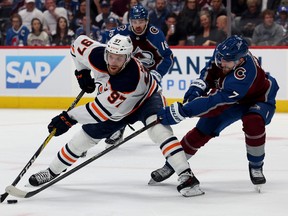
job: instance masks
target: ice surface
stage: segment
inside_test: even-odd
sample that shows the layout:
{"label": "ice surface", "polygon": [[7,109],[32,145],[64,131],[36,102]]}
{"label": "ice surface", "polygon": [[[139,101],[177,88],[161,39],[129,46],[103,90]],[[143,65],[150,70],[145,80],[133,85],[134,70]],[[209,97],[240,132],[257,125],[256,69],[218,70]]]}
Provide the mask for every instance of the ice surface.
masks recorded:
{"label": "ice surface", "polygon": [[[146,132],[138,136],[100,158],[63,180],[33,197],[26,199],[19,199],[17,204],[7,204],[6,200],[16,198],[9,195],[0,206],[0,216],[56,216],[60,215],[81,216],[189,216],[288,216],[288,132],[287,128],[288,114],[281,114],[277,113],[272,122],[267,128],[267,135],[266,154],[264,170],[267,180],[260,194],[256,192],[249,178],[244,139],[240,121],[225,130],[220,137],[213,139],[194,156],[189,161],[192,168],[197,177],[201,182],[201,188],[207,193],[203,196],[184,198],[176,191],[177,181],[177,175],[173,176],[164,183],[156,186],[147,186],[151,171],[163,165],[164,159],[158,147],[150,141]],[[11,184],[45,139],[49,135],[46,128],[51,118],[60,113],[60,110],[0,109],[0,193],[5,193],[5,187]],[[31,187],[25,187],[31,174],[46,168],[57,152],[81,126],[76,124],[69,132],[61,136],[53,138],[17,185],[20,189],[31,190]],[[172,128],[179,139],[190,129],[195,126],[197,118],[188,119]],[[77,163],[80,163],[103,150],[105,146],[103,141],[88,152],[87,158],[79,159]],[[143,126],[137,122],[134,126],[137,130]],[[124,135],[132,133],[131,129],[127,128]]]}

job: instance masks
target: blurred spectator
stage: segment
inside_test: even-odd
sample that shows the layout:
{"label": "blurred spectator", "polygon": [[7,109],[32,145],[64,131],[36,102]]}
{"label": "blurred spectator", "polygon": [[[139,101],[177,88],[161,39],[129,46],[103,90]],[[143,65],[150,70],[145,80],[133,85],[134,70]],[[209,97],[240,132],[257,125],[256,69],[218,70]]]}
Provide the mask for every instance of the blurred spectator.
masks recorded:
{"label": "blurred spectator", "polygon": [[20,15],[16,13],[11,16],[11,22],[12,24],[11,28],[8,29],[6,36],[5,45],[10,46],[26,46],[27,44],[27,38],[30,31],[29,30],[27,26],[22,25],[22,19]]}
{"label": "blurred spectator", "polygon": [[77,14],[75,13],[79,10],[80,2],[84,1],[82,0],[62,0],[58,1],[58,0],[56,1],[56,5],[59,7],[61,7],[65,8],[68,13]]}
{"label": "blurred spectator", "polygon": [[44,0],[35,0],[35,5],[37,9],[39,9],[42,13],[45,9],[44,4]]}
{"label": "blurred spectator", "polygon": [[197,0],[198,4],[200,10],[206,9],[210,7],[210,4],[211,0]]}
{"label": "blurred spectator", "polygon": [[168,10],[173,13],[174,13],[178,16],[181,10],[182,12],[184,5],[184,3],[186,1],[180,0],[166,0],[167,2]]}
{"label": "blurred spectator", "polygon": [[103,24],[104,24],[104,19],[105,21],[108,17],[112,17],[118,20],[119,20],[119,16],[115,14],[115,13],[111,11],[111,8],[110,3],[104,0],[104,1],[101,2],[100,7],[101,5],[101,10],[102,12],[96,16],[95,21],[96,21],[96,25],[101,29]]}
{"label": "blurred spectator", "polygon": [[282,4],[282,0],[267,0],[266,7],[268,9],[272,10],[276,12],[279,6],[283,6]]}
{"label": "blurred spectator", "polygon": [[262,22],[260,15],[261,11],[259,0],[247,0],[247,10],[243,12],[243,13],[240,18],[239,22],[235,27],[241,30],[242,35],[248,38],[252,38],[253,32],[256,26]]}
{"label": "blurred spectator", "polygon": [[43,25],[40,20],[41,19],[35,18],[33,18],[31,22],[31,32],[28,36],[27,41],[27,45],[30,46],[49,46],[50,44],[50,40],[49,36],[43,29]]}
{"label": "blurred spectator", "polygon": [[170,12],[167,6],[167,1],[165,0],[156,0],[155,3],[155,9],[149,13],[149,15],[150,23],[160,29],[162,29],[165,24],[166,17],[170,14]]}
{"label": "blurred spectator", "polygon": [[115,18],[111,17],[107,19],[106,18],[104,25],[104,29],[101,30],[101,34],[102,38],[100,42],[105,43],[107,42],[109,38],[108,37],[109,31],[112,29],[117,27],[118,26],[118,22]]}
{"label": "blurred spectator", "polygon": [[79,8],[79,11],[78,9],[75,15],[74,13],[74,16],[70,24],[69,28],[73,30],[75,32],[77,28],[81,27],[82,25],[82,19],[85,15],[86,17],[86,0],[81,0]]}
{"label": "blurred spectator", "polygon": [[214,46],[218,44],[223,41],[226,37],[224,32],[212,27],[210,14],[208,11],[204,10],[203,9],[200,13],[200,20],[201,28],[200,33],[196,35],[195,40],[195,45],[202,46]]}
{"label": "blurred spectator", "polygon": [[284,34],[283,28],[278,24],[274,21],[274,12],[271,10],[267,9],[262,12],[262,16],[263,22],[255,27],[252,38],[252,45],[265,46],[269,46],[282,45],[283,38]]}
{"label": "blurred spectator", "polygon": [[91,22],[95,22],[94,18],[99,14],[101,13],[101,11],[100,0],[90,0],[90,16],[93,17],[93,21]]}
{"label": "blurred spectator", "polygon": [[11,6],[12,6],[13,2],[13,0],[2,0],[0,3],[0,7]]}
{"label": "blurred spectator", "polygon": [[241,16],[241,15],[247,8],[246,0],[234,0],[232,1],[231,2],[231,11],[234,17],[237,16]]}
{"label": "blurred spectator", "polygon": [[212,0],[210,4],[210,7],[208,9],[210,13],[211,19],[211,23],[213,27],[216,27],[216,20],[218,16],[223,15],[227,15],[227,12],[225,6],[223,4],[222,0]]}
{"label": "blurred spectator", "polygon": [[75,33],[75,38],[76,38],[81,35],[86,35],[92,39],[97,41],[101,41],[102,39],[101,32],[99,27],[91,24],[91,19],[90,22],[90,35],[87,35],[86,32],[87,19],[85,15],[82,19],[82,26],[77,29]]}
{"label": "blurred spectator", "polygon": [[123,18],[125,12],[128,11],[127,5],[129,5],[130,0],[113,0],[113,2],[111,2],[111,0],[110,1],[111,9],[112,12],[116,14],[122,22],[122,18]]}
{"label": "blurred spectator", "polygon": [[285,33],[287,33],[288,31],[288,6],[279,6],[278,9],[278,15],[275,21],[277,24],[281,25]]}
{"label": "blurred spectator", "polygon": [[154,10],[155,6],[155,0],[140,0],[140,2],[143,6],[148,12],[148,14],[152,11]]}
{"label": "blurred spectator", "polygon": [[163,32],[166,38],[168,45],[173,46],[184,46],[186,43],[187,36],[185,32],[182,28],[180,28],[177,22],[177,16],[175,13],[171,13],[171,14],[167,16],[165,23],[166,24],[163,28]]}
{"label": "blurred spectator", "polygon": [[10,14],[18,13],[19,11],[23,9],[25,4],[25,0],[13,0],[12,9]]}
{"label": "blurred spectator", "polygon": [[63,17],[59,17],[57,21],[56,34],[52,36],[52,41],[51,45],[54,46],[70,46],[73,40],[74,36],[74,32],[68,28],[68,21]]}
{"label": "blurred spectator", "polygon": [[[228,19],[226,15],[220,15],[222,16],[218,16],[216,20],[216,26],[219,31],[223,31],[225,34],[227,38],[228,35],[228,26],[227,19]],[[241,35],[241,32],[237,29],[235,29],[232,25],[231,28],[231,35]]]}
{"label": "blurred spectator", "polygon": [[184,8],[183,9],[178,16],[178,26],[180,26],[187,36],[187,45],[193,45],[194,43],[195,36],[199,31],[200,27],[200,23],[199,12],[197,5],[197,0],[185,0]]}
{"label": "blurred spectator", "polygon": [[14,0],[4,0],[0,1],[0,18],[9,18],[10,15],[12,11],[13,1]]}
{"label": "blurred spectator", "polygon": [[131,8],[136,5],[139,4],[140,1],[138,0],[130,0],[128,6],[127,4],[127,9],[128,9],[124,14],[122,20],[122,24],[124,24],[124,25],[129,23],[129,13]]}
{"label": "blurred spectator", "polygon": [[24,9],[19,11],[19,15],[21,16],[23,23],[23,25],[27,26],[30,31],[31,31],[31,22],[33,18],[38,18],[43,24],[44,22],[44,16],[42,12],[43,11],[41,11],[35,7],[35,0],[25,0],[25,7]]}
{"label": "blurred spectator", "polygon": [[10,15],[12,11],[12,0],[2,0],[4,1],[0,1],[0,45],[4,45],[5,41],[5,37],[7,32],[7,29],[11,27],[10,16]]}
{"label": "blurred spectator", "polygon": [[47,10],[43,12],[44,17],[44,21],[46,22],[48,29],[47,33],[51,36],[56,33],[57,19],[62,16],[63,17],[68,20],[68,14],[66,9],[62,7],[56,7],[56,5],[55,0],[45,0],[45,7]]}

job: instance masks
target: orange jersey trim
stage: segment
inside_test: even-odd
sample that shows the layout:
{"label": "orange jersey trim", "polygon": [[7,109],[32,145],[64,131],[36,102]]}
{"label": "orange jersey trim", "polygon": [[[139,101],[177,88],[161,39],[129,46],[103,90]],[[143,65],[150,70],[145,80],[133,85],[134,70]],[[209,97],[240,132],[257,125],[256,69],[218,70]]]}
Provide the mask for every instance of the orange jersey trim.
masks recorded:
{"label": "orange jersey trim", "polygon": [[75,160],[74,160],[65,153],[64,148],[64,146],[61,150],[61,153],[64,157],[66,159],[70,162],[73,163],[77,161]]}
{"label": "orange jersey trim", "polygon": [[92,102],[91,105],[93,109],[104,121],[108,120],[108,118],[96,107],[95,103]]}
{"label": "orange jersey trim", "polygon": [[176,143],[171,145],[170,145],[166,148],[165,149],[164,151],[163,149],[163,155],[164,155],[170,150],[175,147],[181,146],[179,142]]}

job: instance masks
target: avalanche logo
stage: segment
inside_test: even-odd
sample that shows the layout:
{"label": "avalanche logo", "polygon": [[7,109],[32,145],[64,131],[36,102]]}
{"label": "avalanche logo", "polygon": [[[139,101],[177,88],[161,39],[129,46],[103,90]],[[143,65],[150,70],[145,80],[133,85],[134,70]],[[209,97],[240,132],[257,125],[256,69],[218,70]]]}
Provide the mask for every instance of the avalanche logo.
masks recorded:
{"label": "avalanche logo", "polygon": [[38,88],[40,84],[44,82],[44,81],[53,71],[66,56],[6,56],[6,88],[15,88],[34,89]]}

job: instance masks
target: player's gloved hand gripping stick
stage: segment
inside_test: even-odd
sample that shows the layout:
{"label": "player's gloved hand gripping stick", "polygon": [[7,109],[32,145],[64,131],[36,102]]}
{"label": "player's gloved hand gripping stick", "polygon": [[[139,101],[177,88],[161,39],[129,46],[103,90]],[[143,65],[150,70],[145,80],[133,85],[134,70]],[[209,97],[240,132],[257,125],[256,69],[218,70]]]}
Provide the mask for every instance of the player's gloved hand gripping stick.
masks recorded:
{"label": "player's gloved hand gripping stick", "polygon": [[[56,133],[56,129],[53,129],[48,136],[29,161],[20,173],[13,182],[12,185],[15,186],[20,181],[23,176],[34,162],[46,146],[51,139]],[[85,93],[85,92],[83,89],[76,98],[68,109],[67,111],[69,111],[75,107]],[[2,194],[1,195],[1,203],[4,201],[9,194],[6,192]]]}

